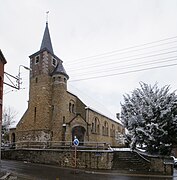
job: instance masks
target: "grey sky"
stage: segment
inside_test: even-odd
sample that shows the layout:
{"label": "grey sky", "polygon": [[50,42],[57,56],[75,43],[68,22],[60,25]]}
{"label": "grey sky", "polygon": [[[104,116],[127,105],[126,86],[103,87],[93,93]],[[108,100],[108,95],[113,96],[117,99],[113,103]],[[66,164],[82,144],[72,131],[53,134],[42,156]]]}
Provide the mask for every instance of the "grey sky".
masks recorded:
{"label": "grey sky", "polygon": [[[64,61],[64,66],[70,78],[68,83],[70,89],[77,91],[77,95],[85,98],[90,101],[93,106],[100,111],[105,111],[103,105],[113,114],[120,111],[120,104],[123,94],[129,93],[135,88],[139,87],[139,81],[152,84],[158,82],[160,87],[166,85],[171,85],[171,90],[177,90],[176,73],[177,66],[133,73],[89,80],[73,82],[72,80],[94,76],[114,74],[126,71],[119,69],[137,63],[141,63],[145,61],[151,62],[176,56],[177,53],[162,55],[158,57],[145,58],[132,60],[133,56],[140,57],[144,57],[153,54],[168,52],[173,51],[177,48],[177,42],[169,43],[176,40],[175,38],[168,41],[162,41],[161,44],[166,43],[165,45],[124,53],[118,50],[147,43],[177,36],[177,0],[32,0],[28,1],[20,0],[0,0],[0,20],[1,24],[0,33],[0,47],[8,62],[5,67],[5,71],[14,75],[18,74],[19,65],[29,66],[29,60],[28,56],[39,50],[44,32],[46,16],[44,12],[49,11],[49,28],[54,51],[55,54]],[[22,90],[12,92],[10,87],[5,86],[4,91],[4,106],[10,105],[19,112],[17,119],[20,118],[27,108],[28,92],[28,71],[21,68],[21,75],[23,79]],[[79,59],[85,57],[93,56],[113,51],[120,52],[114,56],[110,53],[99,58]],[[176,63],[175,59],[173,62],[168,62],[165,64]],[[154,66],[165,65],[160,63]],[[119,63],[117,62],[125,60],[125,62]],[[153,66],[142,66],[141,68]],[[136,70],[134,68],[126,70]],[[139,54],[145,54],[140,56]]]}

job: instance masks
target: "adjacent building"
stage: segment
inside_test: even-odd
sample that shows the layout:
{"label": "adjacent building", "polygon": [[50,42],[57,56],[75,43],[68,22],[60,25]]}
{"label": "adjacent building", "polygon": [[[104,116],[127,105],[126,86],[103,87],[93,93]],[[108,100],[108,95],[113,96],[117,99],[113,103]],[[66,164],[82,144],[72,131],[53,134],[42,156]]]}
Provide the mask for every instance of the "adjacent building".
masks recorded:
{"label": "adjacent building", "polygon": [[4,66],[7,62],[1,50],[0,51],[0,122],[2,126],[2,114],[3,100],[3,88],[4,74]]}

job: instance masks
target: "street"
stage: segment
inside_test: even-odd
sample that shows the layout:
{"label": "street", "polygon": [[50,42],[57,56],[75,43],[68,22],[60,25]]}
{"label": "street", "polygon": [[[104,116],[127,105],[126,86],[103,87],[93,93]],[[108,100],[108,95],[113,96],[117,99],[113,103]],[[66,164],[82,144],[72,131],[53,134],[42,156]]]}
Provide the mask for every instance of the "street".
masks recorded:
{"label": "street", "polygon": [[51,165],[36,164],[27,162],[17,161],[6,160],[2,160],[1,163],[1,169],[14,174],[17,176],[22,177],[21,179],[42,180],[83,180],[134,180],[163,180],[177,180],[177,173],[176,169],[174,175],[176,176],[172,178],[170,177],[145,176],[137,175],[136,176],[132,174],[127,175],[119,174],[114,172],[108,171],[101,171],[97,172],[97,171],[77,170],[69,168],[63,168]]}

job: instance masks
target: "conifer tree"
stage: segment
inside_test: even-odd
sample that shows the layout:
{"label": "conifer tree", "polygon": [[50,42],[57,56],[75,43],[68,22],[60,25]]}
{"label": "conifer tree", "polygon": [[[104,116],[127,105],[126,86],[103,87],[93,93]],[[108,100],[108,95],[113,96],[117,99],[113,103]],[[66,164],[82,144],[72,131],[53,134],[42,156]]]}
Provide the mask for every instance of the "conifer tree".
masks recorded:
{"label": "conifer tree", "polygon": [[175,92],[169,93],[169,86],[165,86],[160,89],[158,88],[157,83],[153,86],[143,83],[140,83],[140,87],[134,90],[131,95],[124,95],[124,103],[121,103],[121,120],[124,125],[128,131],[127,136],[127,141],[129,141],[131,149],[142,148],[147,152],[151,154],[168,155],[170,154],[173,145],[177,143],[177,97]]}

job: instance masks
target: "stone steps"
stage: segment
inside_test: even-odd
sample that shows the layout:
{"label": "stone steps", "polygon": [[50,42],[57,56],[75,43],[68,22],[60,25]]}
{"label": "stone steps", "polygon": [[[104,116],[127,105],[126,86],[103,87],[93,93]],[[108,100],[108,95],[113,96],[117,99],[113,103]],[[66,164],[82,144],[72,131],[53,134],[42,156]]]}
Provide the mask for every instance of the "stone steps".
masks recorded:
{"label": "stone steps", "polygon": [[150,168],[150,166],[149,162],[148,162],[136,153],[135,152],[127,151],[128,152],[119,153],[121,152],[116,153],[115,151],[114,155],[113,159],[114,158],[112,169],[122,171],[135,171],[148,172]]}

